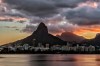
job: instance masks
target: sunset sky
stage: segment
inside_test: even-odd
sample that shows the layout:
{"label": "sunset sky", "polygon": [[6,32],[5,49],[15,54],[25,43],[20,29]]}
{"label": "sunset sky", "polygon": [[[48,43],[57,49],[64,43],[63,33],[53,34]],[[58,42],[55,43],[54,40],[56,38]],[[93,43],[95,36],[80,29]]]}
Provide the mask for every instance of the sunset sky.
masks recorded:
{"label": "sunset sky", "polygon": [[54,35],[60,34],[64,32],[71,32],[77,35],[85,37],[87,39],[91,39],[95,37],[97,33],[100,33],[100,0],[0,0],[0,44],[5,44],[11,42],[15,42],[13,41],[19,40],[28,36],[35,30],[40,22],[44,22],[47,26],[49,30],[50,33]]}

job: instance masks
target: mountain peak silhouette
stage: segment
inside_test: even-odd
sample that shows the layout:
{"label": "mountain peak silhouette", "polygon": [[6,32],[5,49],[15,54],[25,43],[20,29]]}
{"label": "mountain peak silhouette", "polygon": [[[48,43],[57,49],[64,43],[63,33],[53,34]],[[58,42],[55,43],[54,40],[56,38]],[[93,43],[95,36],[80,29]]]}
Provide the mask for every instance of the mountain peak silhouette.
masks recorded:
{"label": "mountain peak silhouette", "polygon": [[65,41],[64,41],[59,38],[48,33],[48,29],[46,25],[42,22],[41,22],[36,30],[36,31],[33,32],[32,35],[29,36],[21,40],[21,41],[24,45],[25,43],[30,44],[32,45],[33,43],[33,39],[37,39],[36,40],[37,43],[50,44],[65,44]]}
{"label": "mountain peak silhouette", "polygon": [[35,35],[33,34],[37,35],[44,36],[48,34],[48,29],[46,25],[42,22],[41,22],[38,27],[36,31],[34,31],[32,35]]}
{"label": "mountain peak silhouette", "polygon": [[100,41],[100,33],[96,34],[96,35],[95,39],[99,39]]}
{"label": "mountain peak silhouette", "polygon": [[63,33],[62,34],[57,36],[58,37],[65,41],[68,41],[73,42],[74,41],[79,43],[85,39],[86,38],[84,38],[81,36],[79,36],[71,32],[67,32],[67,31]]}
{"label": "mountain peak silhouette", "polygon": [[38,27],[37,30],[44,28],[47,30],[47,26],[42,22],[41,22]]}

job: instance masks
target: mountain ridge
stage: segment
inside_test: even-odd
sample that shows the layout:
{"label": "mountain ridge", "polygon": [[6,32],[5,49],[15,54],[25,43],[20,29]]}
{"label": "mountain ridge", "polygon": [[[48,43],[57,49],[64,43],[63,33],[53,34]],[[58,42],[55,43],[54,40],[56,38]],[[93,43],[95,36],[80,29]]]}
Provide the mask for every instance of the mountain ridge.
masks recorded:
{"label": "mountain ridge", "polygon": [[58,45],[62,44],[66,44],[66,41],[64,41],[61,39],[48,33],[48,29],[46,25],[42,22],[41,22],[36,30],[37,31],[35,31],[29,36],[25,38],[11,43],[12,44],[17,43],[22,44],[26,44],[33,45],[34,38],[36,43],[35,44],[36,47],[37,45],[37,43],[49,44],[53,45],[56,44],[60,44]]}
{"label": "mountain ridge", "polygon": [[[56,44],[63,45],[67,43],[68,42],[73,42],[74,40],[73,39],[81,41],[79,42],[76,41],[76,43],[82,44],[86,43],[90,45],[99,45],[100,47],[100,34],[97,34],[95,38],[94,39],[90,39],[90,40],[84,38],[80,36],[78,36],[72,33],[68,32],[62,33],[61,36],[57,35],[59,36],[54,36],[48,32],[48,29],[46,25],[42,22],[41,22],[36,30],[37,31],[35,31],[29,36],[20,40],[10,43],[4,45],[13,44],[11,45],[18,44],[26,44],[33,45],[33,42],[35,38],[35,43],[36,41],[35,46],[37,46],[37,43],[41,43],[45,44],[56,45]],[[69,41],[66,39],[64,38],[69,38],[67,39],[71,40],[73,41]]]}
{"label": "mountain ridge", "polygon": [[69,32],[66,32],[62,33],[63,34],[56,36],[59,38],[65,41],[70,41],[70,42],[74,41],[79,43],[83,41],[84,39],[85,41],[85,38],[81,36],[79,36],[73,33]]}

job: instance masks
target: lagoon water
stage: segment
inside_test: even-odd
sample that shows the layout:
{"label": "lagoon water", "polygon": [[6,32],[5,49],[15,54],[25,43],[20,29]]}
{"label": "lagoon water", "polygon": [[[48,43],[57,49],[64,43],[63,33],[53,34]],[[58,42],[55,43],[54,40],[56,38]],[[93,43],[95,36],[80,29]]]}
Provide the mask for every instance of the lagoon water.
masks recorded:
{"label": "lagoon water", "polygon": [[66,54],[61,54],[63,55],[59,54],[53,54],[55,55],[51,54],[39,54],[25,55],[19,55],[21,54],[17,55],[8,55],[4,54],[6,55],[1,54],[0,57],[0,66],[100,66],[100,55],[82,55],[76,54],[77,55],[72,54],[74,55]]}

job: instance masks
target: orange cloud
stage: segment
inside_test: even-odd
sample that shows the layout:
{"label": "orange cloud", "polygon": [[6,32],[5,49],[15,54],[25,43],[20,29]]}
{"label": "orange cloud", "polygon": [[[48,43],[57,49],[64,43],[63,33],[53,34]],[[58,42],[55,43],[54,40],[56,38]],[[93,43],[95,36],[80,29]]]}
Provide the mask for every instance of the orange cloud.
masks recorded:
{"label": "orange cloud", "polygon": [[74,33],[78,35],[82,36],[88,39],[94,38],[98,32],[99,34],[100,32],[100,26],[98,25],[94,25],[96,26],[93,25],[91,26],[83,26],[77,29],[72,33]]}

